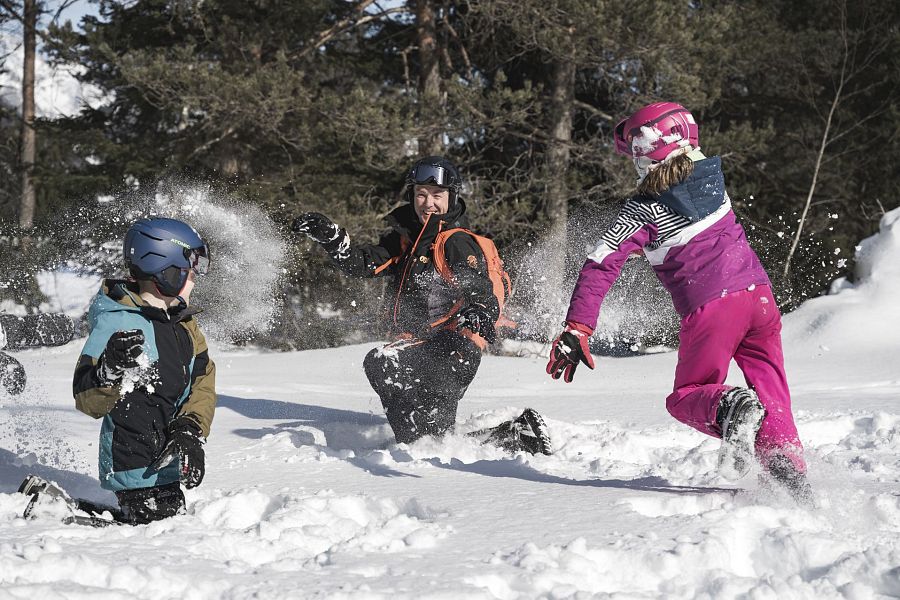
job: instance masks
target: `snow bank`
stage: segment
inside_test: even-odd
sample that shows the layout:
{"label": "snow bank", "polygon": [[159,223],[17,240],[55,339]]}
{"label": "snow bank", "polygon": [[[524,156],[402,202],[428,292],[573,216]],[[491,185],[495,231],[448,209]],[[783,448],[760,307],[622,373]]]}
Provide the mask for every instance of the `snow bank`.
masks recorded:
{"label": "snow bank", "polygon": [[622,594],[630,598],[679,597],[738,598],[799,598],[896,596],[900,591],[896,568],[900,561],[900,549],[887,541],[897,533],[898,499],[887,508],[893,515],[890,535],[843,537],[828,519],[797,511],[786,511],[765,506],[737,506],[722,498],[697,508],[698,502],[692,497],[669,503],[666,516],[647,510],[647,503],[634,498],[621,501],[648,517],[661,521],[657,525],[664,533],[698,517],[707,523],[704,532],[645,534],[622,533],[618,538],[603,545],[590,544],[582,537],[567,544],[540,546],[530,542],[511,551],[494,553],[490,564],[510,567],[517,572],[513,577],[479,576],[470,578],[471,583],[485,587],[497,598],[549,597],[567,598],[582,594]]}
{"label": "snow bank", "polygon": [[889,212],[882,217],[878,233],[862,241],[856,248],[855,282],[851,282],[844,278],[835,281],[828,295],[809,300],[785,318],[785,340],[790,343],[820,348],[826,351],[858,351],[864,349],[876,349],[880,352],[900,350],[900,207]]}
{"label": "snow bank", "polygon": [[[717,476],[717,441],[669,419],[663,401],[675,358],[670,354],[604,360],[569,386],[548,380],[541,360],[488,357],[460,409],[459,433],[440,440],[426,438],[412,445],[395,445],[360,366],[368,345],[295,353],[218,352],[220,403],[207,447],[207,475],[202,487],[187,492],[188,514],[147,526],[98,529],[20,518],[27,499],[13,492],[26,471],[54,478],[76,495],[102,501],[95,475],[97,423],[74,412],[68,392],[76,345],[45,354],[33,350],[16,354],[39,382],[21,401],[0,405],[0,423],[12,430],[0,439],[0,554],[0,597],[245,598],[258,597],[384,599],[663,597],[747,598],[869,598],[898,596],[900,549],[900,419],[895,402],[882,410],[882,387],[857,388],[850,407],[839,393],[825,397],[810,390],[843,386],[847,369],[821,372],[815,361],[802,360],[793,373],[818,375],[817,388],[799,386],[794,389],[800,433],[806,445],[817,509],[801,509],[752,475],[732,485]],[[527,405],[543,412],[557,448],[553,456],[512,455],[463,435],[515,416]],[[50,455],[38,462],[17,460],[14,438],[65,436],[77,456],[65,466]],[[56,432],[22,428],[24,414]]]}
{"label": "snow bank", "polygon": [[36,277],[41,290],[48,299],[47,305],[40,308],[44,312],[64,313],[75,319],[82,317],[86,313],[91,301],[100,288],[101,277],[63,270],[45,271],[37,273]]}
{"label": "snow bank", "polygon": [[[341,495],[327,489],[308,495],[286,489],[275,494],[247,488],[225,492],[218,490],[192,493],[190,514],[144,527],[110,527],[103,529],[58,525],[49,529],[34,522],[25,522],[19,517],[26,498],[17,494],[0,494],[0,524],[4,531],[0,549],[0,596],[48,597],[64,592],[65,597],[91,597],[106,593],[107,597],[182,598],[247,597],[253,573],[267,573],[261,589],[258,581],[251,586],[263,595],[294,596],[289,590],[304,588],[308,575],[335,563],[364,559],[368,554],[387,555],[432,548],[448,535],[449,527],[434,522],[435,516],[413,498],[404,502],[365,495]],[[128,549],[110,554],[112,548]]]}

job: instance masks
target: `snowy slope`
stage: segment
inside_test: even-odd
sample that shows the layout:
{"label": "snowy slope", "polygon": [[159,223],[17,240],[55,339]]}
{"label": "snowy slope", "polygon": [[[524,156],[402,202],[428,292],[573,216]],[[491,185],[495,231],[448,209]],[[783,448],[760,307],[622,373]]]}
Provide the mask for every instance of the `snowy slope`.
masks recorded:
{"label": "snowy slope", "polygon": [[[78,78],[84,71],[83,66],[67,64],[56,66],[51,65],[38,53],[35,63],[35,103],[37,117],[51,119],[76,115],[86,105],[97,109],[109,101],[95,85],[81,83]],[[0,31],[0,56],[6,56],[0,72],[0,104],[19,109],[21,105],[22,74],[24,57],[20,34],[7,31]]]}
{"label": "snowy slope", "polygon": [[57,349],[17,353],[31,376],[28,392],[18,399],[3,398],[0,413],[0,598],[505,598],[886,598],[900,595],[900,318],[889,298],[900,294],[898,210],[886,216],[879,235],[862,243],[860,281],[810,303],[786,318],[786,353],[801,437],[806,445],[818,509],[805,511],[760,486],[755,474],[733,484],[714,473],[718,442],[673,421],[663,408],[675,367],[675,353],[599,360],[596,372],[580,371],[572,385],[548,379],[541,359],[488,356],[460,408],[460,432],[498,422],[531,405],[546,416],[558,449],[553,456],[508,455],[460,436],[396,446],[360,366],[369,345],[283,354],[212,346],[218,364],[219,406],[207,448],[208,476],[201,488],[187,492],[189,514],[147,526],[95,529],[20,518],[26,499],[13,491],[27,472],[51,477],[77,496],[113,501],[96,483],[96,439],[99,423],[73,410],[69,379],[81,342]]}

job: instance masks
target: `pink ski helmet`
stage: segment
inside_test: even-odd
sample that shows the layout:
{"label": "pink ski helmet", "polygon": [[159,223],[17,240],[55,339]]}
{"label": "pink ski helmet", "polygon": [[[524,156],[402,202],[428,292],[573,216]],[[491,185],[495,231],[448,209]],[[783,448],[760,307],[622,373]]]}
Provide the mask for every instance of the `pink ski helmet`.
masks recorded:
{"label": "pink ski helmet", "polygon": [[673,150],[690,145],[695,148],[699,147],[699,129],[691,113],[679,104],[671,102],[663,102],[649,105],[637,111],[617,125],[614,131],[615,148],[618,153],[637,158],[645,157],[658,162],[663,161]]}

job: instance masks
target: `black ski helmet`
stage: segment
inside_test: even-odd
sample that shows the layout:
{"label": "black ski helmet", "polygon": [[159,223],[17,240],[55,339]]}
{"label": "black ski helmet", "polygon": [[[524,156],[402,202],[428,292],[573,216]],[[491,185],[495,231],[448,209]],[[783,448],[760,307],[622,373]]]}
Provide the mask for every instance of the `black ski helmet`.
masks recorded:
{"label": "black ski helmet", "polygon": [[416,161],[409,171],[405,179],[407,200],[412,204],[414,185],[435,185],[449,190],[449,207],[454,207],[458,198],[462,183],[458,170],[449,160],[440,156],[429,156]]}

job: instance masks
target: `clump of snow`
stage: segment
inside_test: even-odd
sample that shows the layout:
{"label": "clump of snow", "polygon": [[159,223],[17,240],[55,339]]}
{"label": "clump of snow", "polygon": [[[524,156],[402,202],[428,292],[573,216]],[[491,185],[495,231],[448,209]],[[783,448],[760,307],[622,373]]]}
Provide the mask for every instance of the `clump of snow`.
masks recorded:
{"label": "clump of snow", "polygon": [[[573,247],[583,247],[584,254],[567,264],[565,272],[560,273],[553,262],[558,241],[550,237],[532,245],[515,263],[514,293],[505,312],[518,323],[517,334],[528,339],[549,342],[560,332],[574,286],[586,255],[596,248],[604,224],[612,221],[615,207],[608,206],[601,209],[586,209],[572,216],[567,224],[567,236]],[[677,342],[676,332],[679,321],[669,294],[664,290],[647,261],[636,256],[626,262],[616,282],[604,299],[591,342],[592,352],[620,355],[647,351],[648,346],[665,349]],[[511,352],[526,354],[529,348],[519,346]]]}
{"label": "clump of snow", "polygon": [[126,369],[123,373],[120,383],[120,392],[122,397],[132,392],[137,388],[144,388],[149,394],[153,394],[155,390],[155,386],[159,381],[159,375],[156,363],[151,364],[149,356],[143,352],[136,359],[138,366],[133,368]]}
{"label": "clump of snow", "polygon": [[98,292],[101,278],[128,278],[122,257],[122,240],[129,226],[140,218],[167,217],[182,220],[192,225],[210,246],[211,262],[209,273],[198,277],[189,302],[203,311],[198,318],[207,337],[226,342],[245,341],[270,328],[279,308],[286,246],[275,225],[261,207],[241,201],[201,183],[165,182],[149,192],[126,190],[119,194],[102,198],[61,216],[51,228],[58,247],[60,268],[52,272],[39,274],[39,283],[51,301],[43,309],[54,311],[61,310],[74,317],[87,308],[91,297]]}

